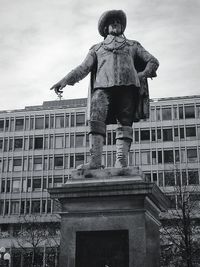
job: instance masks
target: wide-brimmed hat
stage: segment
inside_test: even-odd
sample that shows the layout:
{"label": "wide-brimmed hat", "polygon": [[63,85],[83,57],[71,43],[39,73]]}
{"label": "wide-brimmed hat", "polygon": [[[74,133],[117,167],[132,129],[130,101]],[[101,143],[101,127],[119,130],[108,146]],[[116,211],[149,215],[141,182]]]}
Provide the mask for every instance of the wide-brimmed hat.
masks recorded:
{"label": "wide-brimmed hat", "polygon": [[101,16],[98,23],[98,30],[101,36],[102,35],[104,37],[108,34],[104,31],[105,27],[110,19],[112,18],[116,18],[120,20],[123,27],[123,33],[126,27],[127,20],[126,18],[126,14],[121,10],[110,10],[105,12],[104,12]]}

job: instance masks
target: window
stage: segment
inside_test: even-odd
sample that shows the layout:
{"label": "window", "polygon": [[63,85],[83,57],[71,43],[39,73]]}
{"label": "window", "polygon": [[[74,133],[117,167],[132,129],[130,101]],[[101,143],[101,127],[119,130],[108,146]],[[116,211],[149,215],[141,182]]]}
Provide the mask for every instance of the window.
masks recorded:
{"label": "window", "polygon": [[152,164],[155,165],[156,163],[156,151],[152,151]]}
{"label": "window", "polygon": [[65,127],[69,127],[69,114],[66,114],[65,121]]}
{"label": "window", "polygon": [[155,114],[156,116],[155,110],[156,109],[152,108],[151,107],[150,114],[151,121],[155,121]]}
{"label": "window", "polygon": [[167,150],[165,151],[164,152],[164,163],[173,163],[174,162],[173,155],[173,150]]}
{"label": "window", "polygon": [[175,127],[174,130],[174,137],[177,141],[178,135],[179,137],[178,131],[178,127]]}
{"label": "window", "polygon": [[186,127],[186,137],[196,137],[196,128],[194,127]]}
{"label": "window", "polygon": [[15,126],[15,130],[23,130],[24,126],[24,119],[22,118],[18,118],[20,119],[16,119]]}
{"label": "window", "polygon": [[74,127],[75,125],[75,118],[74,114],[71,114],[71,127]]}
{"label": "window", "polygon": [[74,155],[70,155],[70,168],[74,168]]}
{"label": "window", "polygon": [[45,115],[45,129],[48,129],[49,127],[49,115]]}
{"label": "window", "polygon": [[70,147],[73,148],[74,146],[74,134],[70,134]]}
{"label": "window", "polygon": [[164,172],[165,186],[174,186],[175,185],[175,181],[174,172]]}
{"label": "window", "polygon": [[163,182],[163,173],[161,172],[158,173],[158,178],[159,186],[162,187],[163,187],[164,183]]}
{"label": "window", "polygon": [[40,213],[40,200],[33,200],[32,203],[32,213]]}
{"label": "window", "polygon": [[178,111],[177,107],[174,106],[173,109],[173,118],[174,120],[179,118],[178,117],[177,111]]}
{"label": "window", "polygon": [[185,116],[186,120],[188,118],[195,118],[195,110],[194,106],[185,106]]}
{"label": "window", "polygon": [[63,168],[63,156],[55,156],[54,163],[55,168]]}
{"label": "window", "polygon": [[162,163],[162,151],[158,151],[158,163]]}
{"label": "window", "polygon": [[84,126],[85,124],[85,114],[83,113],[77,113],[76,116],[76,126]]}
{"label": "window", "polygon": [[75,143],[76,147],[83,147],[84,145],[84,134],[76,134],[75,139]]}
{"label": "window", "polygon": [[135,142],[139,142],[139,131],[137,130],[135,130]]}
{"label": "window", "polygon": [[149,141],[150,139],[150,130],[141,130],[141,141]]}
{"label": "window", "polygon": [[172,129],[163,129],[163,141],[173,141]]}
{"label": "window", "polygon": [[63,128],[64,126],[64,115],[57,115],[56,118],[56,128]]}
{"label": "window", "polygon": [[151,140],[154,141],[156,140],[155,129],[152,129],[151,132]]}
{"label": "window", "polygon": [[187,158],[188,162],[197,162],[197,149],[195,148],[193,149],[187,149]]}
{"label": "window", "polygon": [[34,143],[35,149],[43,149],[43,137],[35,137],[35,145]]}
{"label": "window", "polygon": [[147,151],[143,152],[142,150],[141,155],[141,161],[142,165],[149,164],[150,164],[150,151]]}
{"label": "window", "polygon": [[42,170],[42,157],[35,157],[34,160],[34,170]]}
{"label": "window", "polygon": [[33,181],[33,191],[41,191],[41,178],[34,178]]}
{"label": "window", "polygon": [[161,129],[157,129],[157,140],[161,140]]}
{"label": "window", "polygon": [[157,184],[157,173],[153,173],[153,182]]}
{"label": "window", "polygon": [[12,151],[13,149],[13,139],[11,138],[9,138],[9,151]]}
{"label": "window", "polygon": [[54,177],[54,187],[58,187],[62,186],[63,183],[62,178],[63,177]]}
{"label": "window", "polygon": [[199,118],[200,118],[200,105],[197,105],[196,108],[196,117]]}
{"label": "window", "polygon": [[22,169],[22,159],[14,159],[13,162],[13,171],[21,171]]}
{"label": "window", "polygon": [[2,150],[3,146],[3,139],[0,139],[0,150]]}
{"label": "window", "polygon": [[176,149],[175,152],[175,163],[179,163],[180,161],[180,154],[178,149]]}
{"label": "window", "polygon": [[185,148],[181,148],[181,163],[185,163],[186,161],[186,155]]}
{"label": "window", "polygon": [[169,108],[162,108],[162,120],[171,120],[172,118],[172,116],[171,107]]}
{"label": "window", "polygon": [[159,121],[160,121],[160,108],[156,108],[156,120]]}
{"label": "window", "polygon": [[84,155],[82,154],[76,154],[75,157],[75,168],[80,165],[84,163]]}
{"label": "window", "polygon": [[198,171],[196,170],[189,170],[188,173],[188,184],[190,185],[194,185],[199,184],[199,178]]}
{"label": "window", "polygon": [[112,145],[112,139],[111,132],[107,132],[107,138],[106,136],[107,140],[107,145]]}
{"label": "window", "polygon": [[6,119],[5,124],[5,131],[8,131],[9,129],[9,119]]}
{"label": "window", "polygon": [[62,136],[55,136],[55,148],[59,149],[60,148],[64,148],[64,137]]}
{"label": "window", "polygon": [[50,128],[54,128],[54,115],[52,113],[50,116]]}
{"label": "window", "polygon": [[25,120],[25,130],[29,130],[29,117],[26,117]]}
{"label": "window", "polygon": [[4,151],[8,151],[8,138],[5,138],[4,141]]}
{"label": "window", "polygon": [[19,192],[20,191],[20,187],[21,183],[19,179],[17,180],[13,180],[12,183],[12,192]]}
{"label": "window", "polygon": [[44,117],[36,117],[35,120],[35,129],[43,129],[44,127]]}
{"label": "window", "polygon": [[185,138],[185,131],[184,127],[180,127],[180,138],[183,139]]}
{"label": "window", "polygon": [[23,138],[15,138],[14,141],[14,149],[17,150],[21,150],[23,146]]}
{"label": "window", "polygon": [[12,201],[11,204],[11,214],[19,214],[19,201]]}
{"label": "window", "polygon": [[181,106],[179,106],[179,119],[183,119],[183,107]]}
{"label": "window", "polygon": [[0,120],[0,131],[4,131],[4,120]]}

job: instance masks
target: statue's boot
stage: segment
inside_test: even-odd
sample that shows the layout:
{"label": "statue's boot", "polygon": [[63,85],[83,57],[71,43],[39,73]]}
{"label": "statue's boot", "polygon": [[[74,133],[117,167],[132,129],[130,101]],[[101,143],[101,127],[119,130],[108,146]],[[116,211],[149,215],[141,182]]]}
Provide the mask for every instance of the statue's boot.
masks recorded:
{"label": "statue's boot", "polygon": [[88,163],[79,165],[77,168],[77,170],[92,169],[99,169],[103,168],[102,163],[102,153],[104,141],[104,137],[102,135],[96,134],[90,134],[90,159]]}
{"label": "statue's boot", "polygon": [[116,157],[115,168],[122,168],[127,167],[128,161],[128,154],[131,144],[132,140],[128,139],[117,139],[116,142]]}
{"label": "statue's boot", "polygon": [[115,168],[122,168],[127,167],[128,163],[128,153],[131,145],[132,139],[133,131],[132,127],[128,126],[123,126],[116,129],[116,157]]}

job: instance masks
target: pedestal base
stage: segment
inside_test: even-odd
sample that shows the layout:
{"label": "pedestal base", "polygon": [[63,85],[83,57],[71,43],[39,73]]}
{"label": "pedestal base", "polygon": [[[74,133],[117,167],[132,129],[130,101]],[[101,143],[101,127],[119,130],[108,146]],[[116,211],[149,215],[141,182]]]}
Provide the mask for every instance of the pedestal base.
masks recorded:
{"label": "pedestal base", "polygon": [[159,246],[160,242],[159,237],[159,212],[165,210],[168,204],[167,200],[158,187],[154,184],[132,179],[129,177],[112,177],[112,179],[85,179],[82,181],[72,180],[66,183],[63,187],[50,189],[49,191],[52,198],[58,198],[62,205],[61,220],[61,240],[60,267],[116,267],[159,267]]}

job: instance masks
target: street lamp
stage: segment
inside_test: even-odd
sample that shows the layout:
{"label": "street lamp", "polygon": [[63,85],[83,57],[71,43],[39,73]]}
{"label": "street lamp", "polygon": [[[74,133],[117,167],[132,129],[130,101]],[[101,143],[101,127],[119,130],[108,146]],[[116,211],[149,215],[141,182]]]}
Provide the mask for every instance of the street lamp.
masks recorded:
{"label": "street lamp", "polygon": [[9,253],[6,253],[6,249],[3,247],[1,247],[0,250],[1,257],[0,258],[0,267],[10,267],[10,261],[11,257]]}

